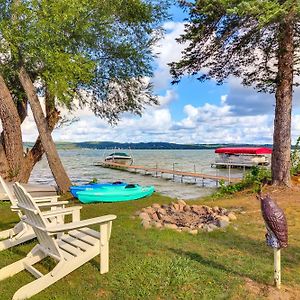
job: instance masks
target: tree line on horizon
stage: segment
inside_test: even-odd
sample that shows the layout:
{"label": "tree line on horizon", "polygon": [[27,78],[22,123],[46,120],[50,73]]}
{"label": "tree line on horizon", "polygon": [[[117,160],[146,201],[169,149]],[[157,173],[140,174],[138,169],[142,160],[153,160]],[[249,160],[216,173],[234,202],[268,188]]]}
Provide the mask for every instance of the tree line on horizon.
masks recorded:
{"label": "tree line on horizon", "polygon": [[[98,116],[106,119],[112,124],[116,124],[122,112],[128,112],[140,115],[145,106],[158,104],[149,79],[152,75],[152,47],[161,36],[161,24],[167,17],[168,1],[120,0],[99,1],[91,0],[50,0],[46,1],[0,0],[0,117],[2,128],[0,139],[0,173],[6,180],[27,182],[34,166],[45,154],[54,177],[61,192],[67,191],[71,183],[58,155],[51,133],[58,124],[66,122],[59,112],[62,107],[72,110],[78,107],[88,107]],[[243,84],[253,86],[259,91],[273,93],[275,97],[275,112],[272,163],[272,176],[273,184],[290,186],[291,152],[291,120],[293,89],[300,83],[296,81],[300,73],[299,62],[300,32],[300,5],[297,0],[262,1],[199,0],[193,1],[179,1],[180,6],[188,13],[185,31],[177,42],[187,44],[180,61],[170,64],[174,83],[178,83],[183,76],[189,75],[196,76],[201,81],[215,79],[220,85],[230,76],[240,77]],[[24,153],[21,126],[27,116],[28,105],[32,111],[39,135],[32,148]]]}

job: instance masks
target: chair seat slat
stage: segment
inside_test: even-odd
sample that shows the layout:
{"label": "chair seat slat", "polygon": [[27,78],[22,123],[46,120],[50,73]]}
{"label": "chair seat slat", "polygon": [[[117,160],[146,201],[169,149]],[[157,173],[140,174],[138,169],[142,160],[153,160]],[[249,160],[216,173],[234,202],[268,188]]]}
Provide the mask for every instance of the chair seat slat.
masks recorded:
{"label": "chair seat slat", "polygon": [[86,234],[85,233],[78,230],[71,230],[73,231],[69,231],[69,235],[74,237],[93,246],[99,243],[99,238],[97,241],[97,239]]}

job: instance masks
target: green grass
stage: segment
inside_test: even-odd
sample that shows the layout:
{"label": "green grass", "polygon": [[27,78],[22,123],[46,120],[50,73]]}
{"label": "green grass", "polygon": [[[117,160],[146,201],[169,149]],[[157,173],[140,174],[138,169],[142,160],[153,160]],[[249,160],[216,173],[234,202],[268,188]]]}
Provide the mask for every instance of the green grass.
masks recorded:
{"label": "green grass", "polygon": [[[220,230],[210,233],[201,233],[195,236],[168,230],[143,229],[138,218],[133,218],[133,214],[138,210],[154,203],[168,203],[173,200],[155,193],[152,197],[138,201],[110,204],[98,204],[84,205],[81,214],[82,219],[90,218],[106,214],[116,214],[118,218],[113,223],[112,235],[110,243],[110,272],[100,276],[99,269],[99,257],[95,258],[31,299],[211,299],[264,299],[264,292],[254,293],[245,284],[246,280],[252,280],[256,285],[265,287],[272,285],[272,278],[273,262],[272,251],[265,246],[264,237],[264,226],[259,214],[259,207],[253,196],[243,195],[240,200],[235,197],[212,202],[210,199],[194,201],[190,203],[204,203],[211,206],[220,205],[230,208],[242,205],[247,214],[238,214],[238,220],[225,231]],[[283,251],[283,282],[289,287],[297,287],[300,283],[299,269],[300,255],[300,243],[295,232],[292,245],[288,249]],[[0,282],[1,300],[10,299],[21,286],[33,280],[32,276],[25,271]],[[35,245],[36,241],[32,241],[25,244],[0,252],[0,268],[25,256],[28,251]],[[0,203],[0,230],[10,228],[18,218],[10,211],[8,203]],[[46,270],[53,266],[52,262],[48,260],[39,266],[39,270]],[[297,206],[298,212],[292,211],[293,219],[300,216],[300,206]],[[78,204],[76,200],[72,202]]]}

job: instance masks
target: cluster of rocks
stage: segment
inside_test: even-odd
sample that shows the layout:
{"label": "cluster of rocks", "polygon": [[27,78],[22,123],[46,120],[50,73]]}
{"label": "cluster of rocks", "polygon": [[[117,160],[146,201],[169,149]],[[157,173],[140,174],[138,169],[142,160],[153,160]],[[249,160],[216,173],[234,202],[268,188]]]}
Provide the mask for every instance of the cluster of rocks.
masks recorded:
{"label": "cluster of rocks", "polygon": [[156,203],[151,206],[144,208],[136,213],[142,221],[143,227],[147,229],[152,227],[161,229],[164,228],[173,229],[177,231],[185,231],[193,234],[197,234],[199,230],[209,232],[219,228],[223,228],[228,226],[230,222],[237,219],[234,213],[227,210],[227,209],[215,206],[214,207],[195,205],[188,205],[184,200],[178,200],[178,203],[173,202],[168,205],[165,204],[161,205]]}

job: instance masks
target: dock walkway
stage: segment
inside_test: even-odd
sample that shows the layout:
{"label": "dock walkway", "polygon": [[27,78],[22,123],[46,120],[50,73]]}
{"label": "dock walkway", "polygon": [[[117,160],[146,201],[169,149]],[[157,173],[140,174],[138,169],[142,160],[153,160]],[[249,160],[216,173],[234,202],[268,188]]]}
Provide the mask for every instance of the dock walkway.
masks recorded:
{"label": "dock walkway", "polygon": [[181,182],[183,182],[183,178],[186,177],[194,178],[195,180],[198,178],[203,180],[207,179],[215,181],[216,181],[217,184],[219,181],[223,181],[231,183],[235,183],[240,181],[242,179],[238,178],[233,178],[229,176],[222,176],[206,174],[193,172],[177,171],[178,170],[167,169],[155,167],[156,168],[150,167],[148,167],[140,165],[129,165],[119,164],[111,162],[99,162],[94,164],[96,165],[94,166],[106,167],[104,168],[120,169],[128,171],[132,170],[136,172],[137,171],[144,171],[146,175],[148,173],[153,173],[157,178],[159,173],[162,178],[163,173],[164,174],[168,174],[173,175],[173,179],[174,179],[176,175],[181,177]]}

